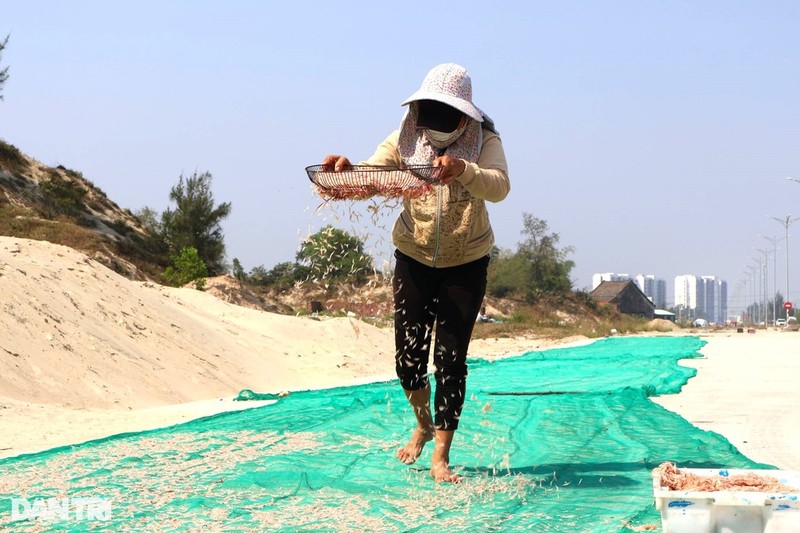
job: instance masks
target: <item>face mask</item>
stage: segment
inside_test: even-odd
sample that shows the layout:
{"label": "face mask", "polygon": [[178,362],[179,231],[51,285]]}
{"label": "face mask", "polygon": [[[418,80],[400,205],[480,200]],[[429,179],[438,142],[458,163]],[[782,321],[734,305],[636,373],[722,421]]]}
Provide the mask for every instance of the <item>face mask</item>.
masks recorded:
{"label": "face mask", "polygon": [[438,149],[445,148],[457,140],[462,135],[465,130],[467,125],[465,120],[464,124],[452,132],[445,132],[429,129],[422,130],[424,134],[432,146]]}

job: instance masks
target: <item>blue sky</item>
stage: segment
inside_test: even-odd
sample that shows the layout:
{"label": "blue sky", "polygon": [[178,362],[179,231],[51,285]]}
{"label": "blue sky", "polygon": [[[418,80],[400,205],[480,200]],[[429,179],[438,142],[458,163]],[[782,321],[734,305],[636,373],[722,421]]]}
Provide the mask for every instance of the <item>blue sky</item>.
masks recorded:
{"label": "blue sky", "polygon": [[[11,67],[0,108],[0,137],[43,163],[77,169],[122,207],[166,209],[169,190],[181,175],[210,171],[216,202],[232,202],[232,214],[224,224],[229,261],[237,257],[246,269],[293,260],[301,238],[330,222],[367,239],[375,256],[388,256],[392,248],[383,236],[394,214],[381,221],[353,217],[351,207],[319,208],[303,169],[333,152],[363,160],[401,120],[400,102],[415,90],[429,68],[444,61],[462,63],[472,74],[475,103],[494,118],[504,142],[512,184],[510,197],[489,207],[499,247],[514,249],[521,239],[523,212],[543,218],[573,252],[575,287],[589,287],[593,272],[645,273],[666,279],[669,299],[676,274],[717,275],[728,282],[731,308],[749,300],[755,277],[746,272],[774,247],[766,238],[783,237],[784,227],[767,216],[800,215],[800,185],[785,179],[800,176],[800,2],[790,1],[562,1],[488,2],[464,1],[348,2],[142,1],[136,2],[3,0],[0,9],[0,36],[12,35],[0,65]],[[800,300],[800,239],[790,239],[790,298]],[[778,243],[778,290],[785,293],[785,243]],[[773,255],[768,255],[767,284],[774,291]]]}

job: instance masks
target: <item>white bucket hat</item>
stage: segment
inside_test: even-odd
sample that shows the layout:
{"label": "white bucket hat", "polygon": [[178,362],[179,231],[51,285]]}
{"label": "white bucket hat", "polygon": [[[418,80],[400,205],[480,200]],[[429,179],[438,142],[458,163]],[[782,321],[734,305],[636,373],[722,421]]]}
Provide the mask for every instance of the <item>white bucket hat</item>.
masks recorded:
{"label": "white bucket hat", "polygon": [[455,108],[476,121],[483,122],[484,118],[483,112],[472,103],[472,88],[471,79],[465,68],[459,65],[451,63],[445,63],[432,68],[425,77],[419,90],[406,99],[401,105],[407,105],[418,100],[434,100],[448,105]]}

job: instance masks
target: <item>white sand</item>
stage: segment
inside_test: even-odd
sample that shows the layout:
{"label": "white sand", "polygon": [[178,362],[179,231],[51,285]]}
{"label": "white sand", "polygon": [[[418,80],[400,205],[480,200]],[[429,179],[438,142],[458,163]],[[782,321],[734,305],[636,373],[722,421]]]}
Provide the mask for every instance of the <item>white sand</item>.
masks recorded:
{"label": "white sand", "polygon": [[[275,393],[393,378],[393,333],[347,318],[322,320],[273,314],[232,305],[197,290],[169,288],[127,280],[75,250],[42,242],[0,236],[0,457],[7,457],[122,433],[162,427],[229,410],[252,408],[263,403],[231,401],[241,389]],[[688,362],[700,370],[679,395],[656,399],[701,428],[720,432],[750,458],[788,469],[799,469],[797,445],[800,441],[796,385],[800,371],[800,333],[708,335],[709,344],[702,351],[708,358]],[[483,357],[500,357],[553,346],[553,340],[522,338],[473,340],[471,354]],[[567,338],[558,343],[581,341]]]}
{"label": "white sand", "polygon": [[225,410],[255,407],[255,403],[230,401],[244,388],[266,393],[346,384],[366,376],[390,378],[394,363],[392,343],[388,332],[349,318],[324,320],[277,315],[233,305],[194,289],[175,289],[127,280],[73,249],[42,242],[0,237],[0,429],[0,456],[10,456],[124,432],[168,425]]}
{"label": "white sand", "polygon": [[741,452],[750,459],[772,465],[784,470],[800,471],[800,363],[800,332],[759,330],[754,334],[729,332],[701,335],[708,343],[701,351],[705,358],[685,360],[681,363],[698,369],[698,374],[685,385],[679,394],[653,398],[657,403],[681,415],[698,428],[722,434]]}

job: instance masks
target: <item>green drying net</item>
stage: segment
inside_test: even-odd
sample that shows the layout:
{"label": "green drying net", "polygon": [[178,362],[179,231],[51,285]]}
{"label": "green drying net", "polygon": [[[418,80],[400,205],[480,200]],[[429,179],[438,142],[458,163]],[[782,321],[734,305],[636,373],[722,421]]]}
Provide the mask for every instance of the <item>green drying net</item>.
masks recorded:
{"label": "green drying net", "polygon": [[[599,532],[661,530],[660,518],[653,501],[651,470],[667,460],[684,467],[770,468],[747,459],[720,435],[698,429],[679,416],[650,401],[649,396],[677,393],[696,370],[678,365],[678,359],[698,357],[704,341],[694,337],[608,338],[588,345],[529,352],[516,357],[494,361],[471,359],[467,400],[451,454],[452,467],[465,478],[462,484],[435,484],[429,476],[430,444],[418,462],[408,467],[394,458],[395,451],[408,437],[415,423],[398,381],[293,393],[284,397],[243,391],[240,399],[275,399],[272,405],[209,417],[162,429],[118,436],[0,461],[0,529],[27,531],[356,531],[451,532],[530,531]],[[102,500],[106,513],[88,517],[74,503],[82,498]],[[47,502],[73,504],[67,512],[45,513]]]}

